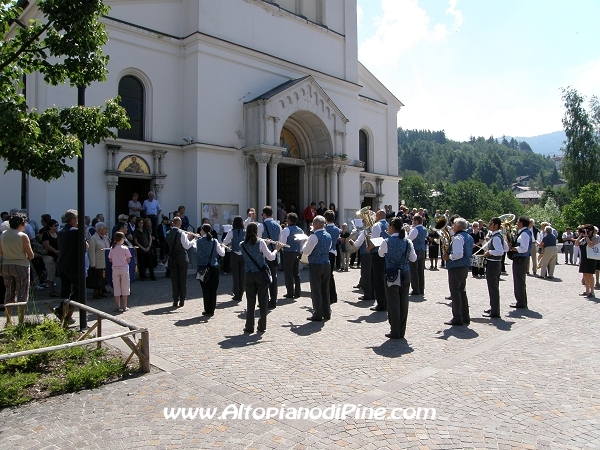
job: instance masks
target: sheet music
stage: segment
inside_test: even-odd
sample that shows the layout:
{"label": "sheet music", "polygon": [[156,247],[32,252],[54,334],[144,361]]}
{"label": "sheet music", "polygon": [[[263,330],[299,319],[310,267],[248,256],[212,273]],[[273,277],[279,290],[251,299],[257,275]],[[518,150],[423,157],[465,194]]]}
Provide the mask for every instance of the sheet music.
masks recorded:
{"label": "sheet music", "polygon": [[308,240],[309,236],[308,236],[304,234],[296,234],[295,236],[295,240],[303,241]]}
{"label": "sheet music", "polygon": [[382,243],[384,240],[384,238],[380,237],[376,238],[370,238],[371,243],[376,247],[379,247]]}

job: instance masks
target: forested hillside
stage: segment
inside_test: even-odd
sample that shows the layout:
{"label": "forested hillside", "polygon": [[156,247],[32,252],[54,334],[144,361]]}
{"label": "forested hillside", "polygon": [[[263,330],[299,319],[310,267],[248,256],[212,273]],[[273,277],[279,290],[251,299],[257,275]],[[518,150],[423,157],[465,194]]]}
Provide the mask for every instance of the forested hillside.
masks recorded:
{"label": "forested hillside", "polygon": [[479,180],[489,186],[496,185],[501,191],[513,182],[517,176],[529,175],[535,178],[540,188],[544,188],[559,178],[554,163],[549,157],[534,153],[526,142],[503,138],[499,140],[494,138],[473,137],[467,142],[458,142],[447,139],[444,131],[414,130],[406,130],[398,128],[398,139],[399,172],[401,176],[418,174],[430,182],[440,182],[454,183],[470,179]]}

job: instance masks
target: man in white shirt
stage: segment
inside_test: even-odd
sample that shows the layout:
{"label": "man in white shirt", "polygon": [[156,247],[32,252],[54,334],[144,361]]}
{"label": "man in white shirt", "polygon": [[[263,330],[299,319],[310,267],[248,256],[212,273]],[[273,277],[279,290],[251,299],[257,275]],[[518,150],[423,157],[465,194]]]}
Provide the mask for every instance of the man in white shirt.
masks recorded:
{"label": "man in white shirt", "polygon": [[169,260],[168,267],[170,271],[172,288],[173,304],[173,308],[183,307],[187,294],[187,273],[189,265],[189,258],[186,250],[195,246],[196,242],[193,235],[180,230],[182,222],[180,217],[174,217],[171,223],[172,227],[167,233],[165,239],[169,248]]}
{"label": "man in white shirt", "polygon": [[143,206],[145,213],[146,217],[150,218],[152,223],[152,229],[155,230],[158,224],[158,218],[161,212],[161,207],[159,202],[155,198],[155,193],[152,191],[148,191],[148,198],[143,202]]}
{"label": "man in white shirt", "polygon": [[256,212],[254,208],[248,208],[247,213],[247,217],[244,221],[244,229],[246,229],[247,225],[251,222],[256,222]]}
{"label": "man in white shirt", "polygon": [[528,217],[522,216],[518,218],[517,226],[519,230],[517,236],[515,245],[509,244],[509,249],[515,252],[512,260],[514,295],[517,302],[509,305],[514,308],[520,308],[527,309],[526,275],[527,271],[527,264],[530,256],[532,244],[532,234],[528,227],[530,222]]}
{"label": "man in white shirt", "polygon": [[570,227],[567,227],[565,231],[562,236],[563,243],[564,263],[573,265],[573,254],[574,244],[575,238],[572,232]]}
{"label": "man in white shirt", "polygon": [[490,241],[488,250],[482,255],[487,259],[486,278],[490,302],[490,309],[484,311],[484,316],[492,318],[500,318],[500,299],[499,284],[501,272],[502,260],[506,247],[506,243],[500,230],[502,222],[498,217],[493,217],[489,224],[489,229],[491,233]]}

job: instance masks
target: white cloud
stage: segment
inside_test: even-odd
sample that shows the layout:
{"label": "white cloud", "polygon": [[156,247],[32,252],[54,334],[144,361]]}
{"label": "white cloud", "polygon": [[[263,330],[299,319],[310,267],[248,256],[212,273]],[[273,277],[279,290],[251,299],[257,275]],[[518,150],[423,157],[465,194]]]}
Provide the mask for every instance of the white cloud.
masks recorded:
{"label": "white cloud", "polygon": [[[374,19],[374,23],[377,29],[374,35],[362,42],[359,46],[359,59],[368,67],[381,67],[386,66],[397,67],[400,55],[420,42],[425,41],[440,42],[448,35],[446,25],[440,23],[430,26],[430,18],[425,10],[419,6],[418,0],[381,0],[382,16]],[[456,10],[457,0],[450,0],[450,6],[445,12],[453,16],[455,29],[462,23],[463,17],[460,11]],[[359,16],[363,11],[359,9]]]}
{"label": "white cloud", "polygon": [[450,0],[449,3],[450,5],[448,9],[446,9],[445,13],[454,16],[454,25],[455,31],[458,31],[463,22],[463,16],[461,11],[456,9],[457,3],[458,5],[458,0]]}

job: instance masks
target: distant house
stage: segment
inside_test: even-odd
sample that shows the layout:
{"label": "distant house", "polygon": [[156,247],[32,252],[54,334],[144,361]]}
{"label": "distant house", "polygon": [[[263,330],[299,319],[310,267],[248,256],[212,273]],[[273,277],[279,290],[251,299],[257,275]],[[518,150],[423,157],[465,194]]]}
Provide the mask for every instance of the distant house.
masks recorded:
{"label": "distant house", "polygon": [[528,175],[524,175],[526,176],[522,176],[516,177],[516,183],[519,185],[524,186],[528,186],[529,184],[533,179],[534,178]]}
{"label": "distant house", "polygon": [[553,183],[552,187],[555,189],[561,187],[563,187],[567,185],[567,183],[565,179],[558,179],[557,181]]}
{"label": "distant house", "polygon": [[521,192],[516,193],[515,197],[524,205],[538,204],[544,192],[545,191],[530,190],[526,190]]}
{"label": "distant house", "polygon": [[523,192],[530,190],[530,187],[528,186],[521,185],[518,183],[512,183],[510,187],[512,192],[516,194],[516,193]]}
{"label": "distant house", "polygon": [[554,156],[550,159],[555,163],[557,170],[559,170],[560,172],[561,167],[564,157],[562,156]]}

